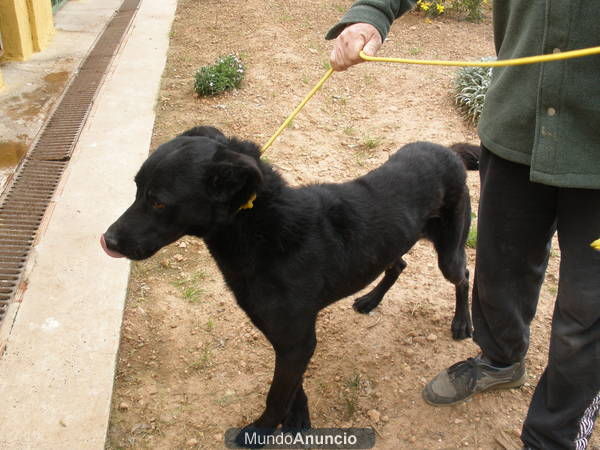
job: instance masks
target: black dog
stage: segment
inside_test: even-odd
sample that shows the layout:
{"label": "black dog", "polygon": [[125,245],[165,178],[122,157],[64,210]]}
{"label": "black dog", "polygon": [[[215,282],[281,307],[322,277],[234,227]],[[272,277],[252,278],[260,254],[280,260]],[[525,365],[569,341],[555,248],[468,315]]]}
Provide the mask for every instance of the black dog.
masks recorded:
{"label": "black dog", "polygon": [[457,143],[450,146],[451,149],[460,156],[467,170],[479,170],[479,163],[481,152],[481,147],[468,144],[464,143]]}
{"label": "black dog", "polygon": [[292,188],[260,157],[259,148],[253,143],[227,138],[213,127],[197,127],[160,146],[145,162],[136,176],[137,192],[135,201],[101,238],[104,249],[112,256],[124,256],[136,260],[148,258],[161,248],[187,234],[203,238],[240,306],[272,344],[276,354],[275,371],[263,414],[240,433],[237,441],[243,445],[245,432],[271,433],[281,423],[284,428],[299,429],[310,427],[307,398],[302,386],[304,372],[316,346],[315,321],[322,308],[363,288],[385,272],[381,281],[370,293],[354,301],[356,311],[367,313],[377,306],[406,265],[401,257],[421,238],[432,240],[438,255],[438,263],[443,275],[456,286],[456,311],[451,327],[453,338],[460,339],[471,335],[471,321],[468,306],[468,274],[464,247],[470,224],[470,202],[463,162],[449,149],[432,143],[420,142],[406,145],[380,167],[355,180],[339,184],[321,184]]}

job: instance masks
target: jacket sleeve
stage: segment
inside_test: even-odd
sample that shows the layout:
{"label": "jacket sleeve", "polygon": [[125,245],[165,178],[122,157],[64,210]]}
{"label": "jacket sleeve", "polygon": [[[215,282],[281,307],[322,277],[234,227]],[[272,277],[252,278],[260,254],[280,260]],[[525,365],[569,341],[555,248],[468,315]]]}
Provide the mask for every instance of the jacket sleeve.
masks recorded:
{"label": "jacket sleeve", "polygon": [[415,6],[417,0],[357,0],[338,23],[328,31],[325,37],[328,40],[336,38],[343,30],[347,25],[355,23],[368,23],[374,26],[379,32],[384,41],[394,20]]}

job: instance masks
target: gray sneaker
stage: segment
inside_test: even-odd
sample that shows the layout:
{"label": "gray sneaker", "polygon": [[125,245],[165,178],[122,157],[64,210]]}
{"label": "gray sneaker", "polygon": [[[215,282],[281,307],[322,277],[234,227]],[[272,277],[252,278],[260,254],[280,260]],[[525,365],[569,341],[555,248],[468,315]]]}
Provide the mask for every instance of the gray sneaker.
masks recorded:
{"label": "gray sneaker", "polygon": [[424,400],[429,404],[435,406],[447,406],[463,402],[478,393],[488,390],[503,389],[520,387],[524,384],[526,377],[525,365],[523,361],[501,368],[495,367],[486,359],[480,355],[476,357],[459,362],[440,373],[426,385],[422,392]]}

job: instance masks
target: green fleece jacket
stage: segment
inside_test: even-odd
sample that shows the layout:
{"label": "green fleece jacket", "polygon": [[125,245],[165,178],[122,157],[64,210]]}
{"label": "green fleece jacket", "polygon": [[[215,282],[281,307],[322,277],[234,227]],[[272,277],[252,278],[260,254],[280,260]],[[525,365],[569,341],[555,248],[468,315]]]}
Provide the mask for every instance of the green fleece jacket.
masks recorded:
{"label": "green fleece jacket", "polygon": [[[532,181],[562,187],[600,189],[600,54],[582,58],[548,63],[495,69],[479,126],[479,133],[483,145],[498,156],[514,162],[531,166],[530,177]],[[503,0],[493,2],[495,43],[499,59],[505,59],[577,49],[600,45],[600,0]],[[326,39],[334,39],[349,23],[364,22],[374,25],[385,38],[394,19],[410,9],[415,2],[404,0],[358,0],[341,20],[327,33]]]}

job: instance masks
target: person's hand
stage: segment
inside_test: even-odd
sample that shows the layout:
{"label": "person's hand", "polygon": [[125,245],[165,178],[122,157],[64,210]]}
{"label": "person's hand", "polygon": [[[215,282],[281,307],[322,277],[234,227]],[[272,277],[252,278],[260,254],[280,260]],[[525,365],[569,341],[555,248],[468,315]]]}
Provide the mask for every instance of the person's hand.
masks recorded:
{"label": "person's hand", "polygon": [[374,56],[381,46],[382,42],[381,36],[376,28],[372,25],[365,23],[358,23],[347,26],[334,41],[334,47],[330,56],[330,62],[333,69],[337,71],[342,71],[353,65],[365,61],[358,55],[361,50],[366,54],[370,56]]}

